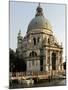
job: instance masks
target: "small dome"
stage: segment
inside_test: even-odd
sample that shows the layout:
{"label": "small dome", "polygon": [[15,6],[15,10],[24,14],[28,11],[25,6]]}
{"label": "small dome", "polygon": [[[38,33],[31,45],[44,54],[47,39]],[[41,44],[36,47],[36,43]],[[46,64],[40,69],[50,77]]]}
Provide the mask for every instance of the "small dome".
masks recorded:
{"label": "small dome", "polygon": [[32,19],[28,26],[27,32],[31,31],[33,29],[43,29],[52,30],[52,28],[50,22],[49,23],[48,19],[46,19],[43,15],[43,9],[39,6],[41,5],[39,5],[36,10],[37,12],[35,16],[36,17]]}

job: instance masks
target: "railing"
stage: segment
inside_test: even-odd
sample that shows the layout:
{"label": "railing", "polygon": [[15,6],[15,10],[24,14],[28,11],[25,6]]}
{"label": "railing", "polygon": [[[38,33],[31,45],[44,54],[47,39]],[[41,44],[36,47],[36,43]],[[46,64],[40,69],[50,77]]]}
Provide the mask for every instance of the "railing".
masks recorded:
{"label": "railing", "polygon": [[64,72],[60,71],[62,72],[58,71],[52,71],[54,70],[47,72],[44,71],[40,72],[10,72],[9,76],[10,74],[10,79],[13,77],[18,78],[25,77],[29,77],[33,78],[38,77],[43,77],[41,78],[46,77],[48,78],[50,75],[50,77],[62,75]]}

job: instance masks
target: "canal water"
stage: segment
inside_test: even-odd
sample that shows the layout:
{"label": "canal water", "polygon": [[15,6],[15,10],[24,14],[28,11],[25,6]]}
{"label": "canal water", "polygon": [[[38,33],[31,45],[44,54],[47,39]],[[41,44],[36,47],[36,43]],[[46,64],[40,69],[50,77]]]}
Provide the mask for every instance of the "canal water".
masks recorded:
{"label": "canal water", "polygon": [[64,79],[62,80],[53,80],[42,83],[36,84],[33,86],[38,87],[41,86],[39,87],[51,86],[62,86],[66,85],[66,80]]}
{"label": "canal water", "polygon": [[24,88],[37,87],[42,87],[55,86],[65,86],[66,84],[66,79],[60,79],[62,80],[58,79],[60,80],[52,80],[43,82],[37,83],[36,83],[33,85],[28,85],[30,86],[21,84],[13,85],[9,88]]}

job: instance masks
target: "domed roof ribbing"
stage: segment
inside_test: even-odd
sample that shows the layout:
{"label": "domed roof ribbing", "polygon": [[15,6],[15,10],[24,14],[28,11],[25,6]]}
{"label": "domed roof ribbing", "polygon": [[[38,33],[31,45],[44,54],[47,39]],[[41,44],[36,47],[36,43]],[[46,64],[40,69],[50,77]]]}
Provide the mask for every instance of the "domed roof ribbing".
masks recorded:
{"label": "domed roof ribbing", "polygon": [[47,18],[46,19],[43,15],[43,10],[40,5],[40,3],[36,10],[37,12],[35,16],[36,17],[32,19],[28,26],[28,28],[27,32],[28,32],[33,29],[43,29],[52,30],[51,24],[50,23]]}

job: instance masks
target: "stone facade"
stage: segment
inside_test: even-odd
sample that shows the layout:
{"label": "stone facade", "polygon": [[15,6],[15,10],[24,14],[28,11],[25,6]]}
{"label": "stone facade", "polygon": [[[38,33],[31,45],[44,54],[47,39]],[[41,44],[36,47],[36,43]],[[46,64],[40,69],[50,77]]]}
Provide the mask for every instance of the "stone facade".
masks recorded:
{"label": "stone facade", "polygon": [[37,11],[35,17],[35,19],[34,17],[30,23],[29,23],[26,35],[24,38],[22,38],[21,33],[21,31],[19,31],[18,38],[17,50],[18,50],[20,55],[22,55],[26,63],[27,72],[28,71],[32,72],[45,71],[50,71],[54,70],[61,71],[63,70],[62,62],[63,64],[62,56],[63,50],[62,45],[59,45],[59,43],[53,34],[52,27],[49,21],[45,18],[43,14],[43,10],[40,5],[37,7]]}

